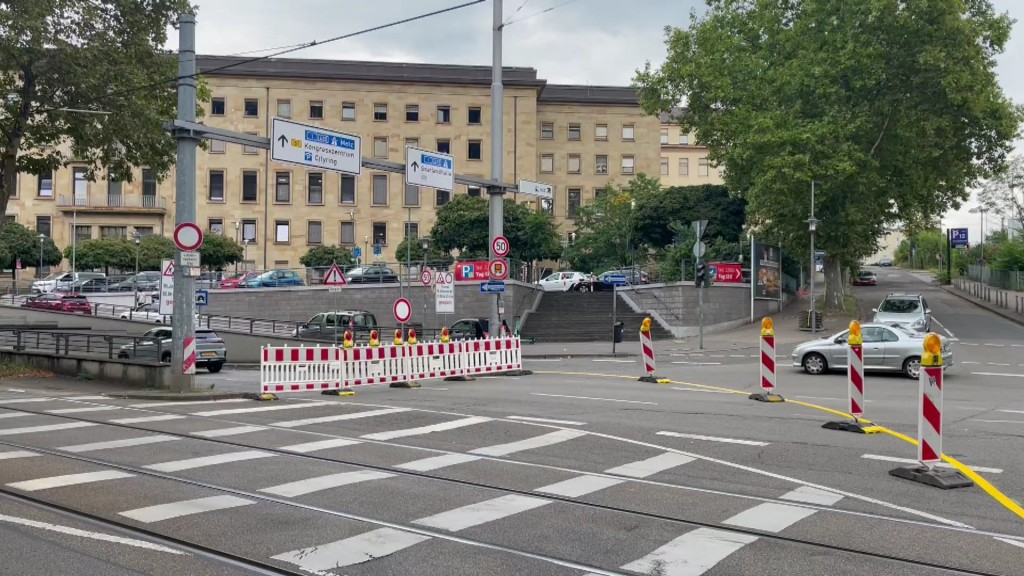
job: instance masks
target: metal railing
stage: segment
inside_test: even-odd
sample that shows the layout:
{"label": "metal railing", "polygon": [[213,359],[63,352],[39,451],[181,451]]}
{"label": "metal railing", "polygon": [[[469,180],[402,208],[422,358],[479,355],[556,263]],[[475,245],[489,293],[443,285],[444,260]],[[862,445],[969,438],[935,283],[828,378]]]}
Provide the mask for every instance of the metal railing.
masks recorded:
{"label": "metal railing", "polygon": [[117,194],[106,194],[96,200],[90,196],[84,197],[59,195],[57,206],[63,208],[72,207],[91,208],[95,209],[110,208],[153,209],[166,210],[166,201],[163,197],[144,195],[140,196]]}
{"label": "metal railing", "polygon": [[164,356],[162,343],[158,341],[154,342],[156,348],[152,358],[139,358],[138,349],[153,349],[152,346],[142,346],[147,339],[122,333],[96,332],[87,329],[79,330],[58,330],[25,328],[0,330],[0,347],[21,352],[35,352],[60,356],[81,356],[127,360],[131,359],[156,362]]}
{"label": "metal railing", "polygon": [[1015,291],[1024,291],[1024,271],[993,270],[991,267],[983,267],[979,265],[969,265],[967,271],[967,276],[972,280],[984,283],[992,287]]}

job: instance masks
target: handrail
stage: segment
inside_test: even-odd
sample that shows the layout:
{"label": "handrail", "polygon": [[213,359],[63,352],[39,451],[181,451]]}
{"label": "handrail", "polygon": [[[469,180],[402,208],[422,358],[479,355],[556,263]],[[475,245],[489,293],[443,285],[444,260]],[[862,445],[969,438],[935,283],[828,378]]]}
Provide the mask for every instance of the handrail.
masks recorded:
{"label": "handrail", "polygon": [[[139,359],[139,350],[141,346],[145,352],[148,347],[141,344],[150,340],[142,337],[113,332],[104,333],[87,330],[16,329],[10,330],[0,330],[0,348],[6,348],[21,352],[27,351],[53,354],[57,356],[80,355],[123,360]],[[164,350],[162,341],[156,341],[155,353],[152,362],[163,362]]]}

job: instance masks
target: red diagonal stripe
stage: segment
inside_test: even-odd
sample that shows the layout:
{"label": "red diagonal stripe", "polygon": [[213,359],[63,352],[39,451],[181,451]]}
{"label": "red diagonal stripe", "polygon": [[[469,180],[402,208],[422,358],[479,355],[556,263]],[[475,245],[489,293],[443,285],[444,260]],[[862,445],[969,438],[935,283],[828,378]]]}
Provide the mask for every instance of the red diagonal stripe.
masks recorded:
{"label": "red diagonal stripe", "polygon": [[859,393],[863,395],[863,388],[864,386],[862,373],[857,369],[850,367],[849,377],[851,382]]}
{"label": "red diagonal stripe", "polygon": [[761,358],[762,365],[770,371],[774,373],[775,371],[775,359],[771,357],[766,353],[762,351]]}
{"label": "red diagonal stripe", "polygon": [[923,415],[925,419],[935,432],[941,435],[942,431],[941,426],[941,413],[928,396],[924,394],[922,406]]}
{"label": "red diagonal stripe", "polygon": [[762,383],[761,385],[762,389],[773,389],[775,386],[768,378],[762,377]]}
{"label": "red diagonal stripe", "polygon": [[922,439],[921,446],[922,460],[927,461],[934,461],[942,459],[939,454],[937,454],[933,447],[926,441]]}
{"label": "red diagonal stripe", "polygon": [[653,358],[654,354],[653,349],[647,345],[643,345],[642,348],[643,353],[645,357],[649,357]]}
{"label": "red diagonal stripe", "polygon": [[934,380],[936,386],[940,391],[942,388],[942,377],[943,375],[941,367],[928,367],[924,369],[926,374]]}
{"label": "red diagonal stripe", "polygon": [[862,414],[863,412],[860,406],[855,399],[851,398],[850,400],[851,412],[853,414]]}

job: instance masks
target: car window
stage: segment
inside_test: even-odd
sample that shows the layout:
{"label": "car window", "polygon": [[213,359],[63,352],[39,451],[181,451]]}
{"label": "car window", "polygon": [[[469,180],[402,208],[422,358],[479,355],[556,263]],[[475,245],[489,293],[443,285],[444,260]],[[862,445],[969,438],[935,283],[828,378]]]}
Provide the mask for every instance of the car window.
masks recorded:
{"label": "car window", "polygon": [[472,324],[468,321],[460,321],[453,325],[452,331],[461,332],[470,332],[472,329]]}
{"label": "car window", "polygon": [[214,331],[210,330],[196,330],[196,336],[197,340],[215,340],[220,338],[218,334]]}
{"label": "car window", "polygon": [[882,332],[884,329],[876,327],[868,327],[863,329],[862,334],[864,343],[878,343],[883,341],[883,336]]}
{"label": "car window", "polygon": [[548,276],[543,279],[543,281],[547,281],[549,282],[558,280],[560,275],[556,273]]}
{"label": "car window", "polygon": [[923,297],[921,300],[923,308],[928,311],[929,307],[926,300]]}
{"label": "car window", "polygon": [[332,326],[332,327],[336,325],[337,319],[336,315],[332,313],[326,315],[324,325],[327,326]]}
{"label": "car window", "polygon": [[314,324],[318,325],[323,323],[324,321],[324,317],[325,315],[321,313],[316,315],[310,319],[308,323],[310,324]]}
{"label": "car window", "polygon": [[352,320],[355,327],[363,328],[369,326],[367,319],[365,314],[356,314]]}
{"label": "car window", "polygon": [[882,341],[887,342],[898,342],[899,338],[897,334],[891,330],[884,328],[877,328],[880,332],[882,337]]}
{"label": "car window", "polygon": [[884,300],[879,309],[880,312],[888,313],[905,314],[915,312],[920,308],[919,300],[913,299],[897,299],[893,298]]}

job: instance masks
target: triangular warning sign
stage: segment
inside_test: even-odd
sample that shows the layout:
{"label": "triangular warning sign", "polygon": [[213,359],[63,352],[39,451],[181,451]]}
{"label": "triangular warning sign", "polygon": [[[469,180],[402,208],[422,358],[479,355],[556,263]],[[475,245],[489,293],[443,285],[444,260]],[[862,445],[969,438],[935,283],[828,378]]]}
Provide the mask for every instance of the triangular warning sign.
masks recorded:
{"label": "triangular warning sign", "polygon": [[347,281],[337,264],[335,262],[325,276],[324,281],[324,285],[331,286],[343,286],[347,285]]}
{"label": "triangular warning sign", "polygon": [[166,277],[174,277],[174,265],[173,261],[169,261],[167,265],[164,269],[162,275]]}

